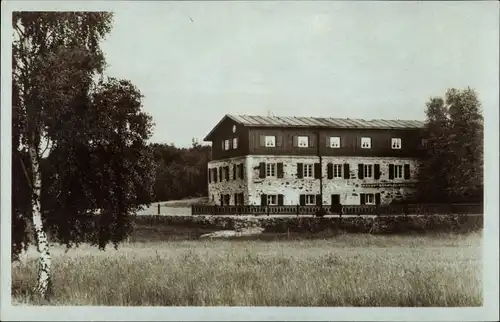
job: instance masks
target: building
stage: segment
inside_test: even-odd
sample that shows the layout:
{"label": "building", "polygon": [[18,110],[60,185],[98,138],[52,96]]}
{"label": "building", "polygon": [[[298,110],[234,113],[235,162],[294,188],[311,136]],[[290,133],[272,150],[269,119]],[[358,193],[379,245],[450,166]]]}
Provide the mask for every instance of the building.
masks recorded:
{"label": "building", "polygon": [[422,137],[423,121],[341,119],[331,118],[225,115],[204,140],[212,142],[212,161],[208,163],[208,184],[209,198],[217,205],[334,205],[385,204],[404,199],[411,199],[415,191],[419,159],[424,141]]}

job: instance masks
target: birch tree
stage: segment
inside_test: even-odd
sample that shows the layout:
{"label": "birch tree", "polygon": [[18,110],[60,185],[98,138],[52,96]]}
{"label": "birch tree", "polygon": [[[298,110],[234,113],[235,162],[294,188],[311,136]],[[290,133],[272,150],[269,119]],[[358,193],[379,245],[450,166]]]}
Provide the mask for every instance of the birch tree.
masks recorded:
{"label": "birch tree", "polygon": [[[98,43],[111,31],[112,17],[111,13],[89,12],[14,12],[12,21],[14,36],[12,52],[12,108],[13,220],[13,260],[28,244],[26,219],[31,219],[35,240],[39,253],[37,286],[34,291],[43,297],[48,297],[51,287],[51,259],[47,232],[51,231],[56,240],[70,247],[84,241],[89,227],[96,228],[94,243],[103,249],[109,241],[117,245],[131,229],[127,217],[150,200],[153,165],[145,142],[151,134],[152,119],[142,111],[142,97],[138,89],[127,80],[104,79],[105,60]],[[95,210],[101,211],[95,227],[89,223],[95,221]]]}

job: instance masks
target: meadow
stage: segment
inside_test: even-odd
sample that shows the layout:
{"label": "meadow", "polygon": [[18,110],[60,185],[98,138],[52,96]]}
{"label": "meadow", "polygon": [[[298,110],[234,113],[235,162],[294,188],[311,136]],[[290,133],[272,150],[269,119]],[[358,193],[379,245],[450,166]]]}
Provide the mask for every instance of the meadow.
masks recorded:
{"label": "meadow", "polygon": [[189,240],[183,237],[191,233],[173,227],[170,232],[162,231],[160,237],[147,239],[145,231],[118,248],[101,251],[86,245],[67,251],[61,246],[53,246],[53,277],[54,292],[49,302],[33,298],[31,291],[36,279],[35,250],[31,247],[20,262],[12,265],[12,304],[140,306],[358,306],[458,307],[482,305],[482,233],[455,234],[395,235],[347,234],[309,236],[304,238],[288,234],[263,235],[252,238],[228,240]]}

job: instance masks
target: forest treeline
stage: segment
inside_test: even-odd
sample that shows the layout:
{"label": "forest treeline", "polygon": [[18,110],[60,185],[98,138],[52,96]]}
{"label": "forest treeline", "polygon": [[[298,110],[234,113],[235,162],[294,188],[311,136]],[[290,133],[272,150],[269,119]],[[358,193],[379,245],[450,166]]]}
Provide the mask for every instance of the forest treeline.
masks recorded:
{"label": "forest treeline", "polygon": [[194,141],[192,146],[188,148],[177,147],[172,144],[151,143],[152,152],[154,156],[155,172],[154,194],[153,201],[161,201],[174,200],[192,197],[203,197],[207,195],[208,184],[207,183],[207,164],[211,158],[211,147],[206,145],[202,145]]}

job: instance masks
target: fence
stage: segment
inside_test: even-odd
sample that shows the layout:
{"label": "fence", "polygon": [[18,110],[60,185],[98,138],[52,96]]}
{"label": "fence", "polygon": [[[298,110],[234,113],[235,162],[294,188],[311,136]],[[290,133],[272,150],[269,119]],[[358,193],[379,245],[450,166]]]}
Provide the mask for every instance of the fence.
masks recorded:
{"label": "fence", "polygon": [[229,206],[205,205],[191,205],[191,215],[291,215],[317,215],[322,209],[324,214],[349,215],[398,215],[421,214],[483,214],[483,204],[388,204],[386,205],[346,205],[324,206],[289,206],[257,206],[251,205]]}

